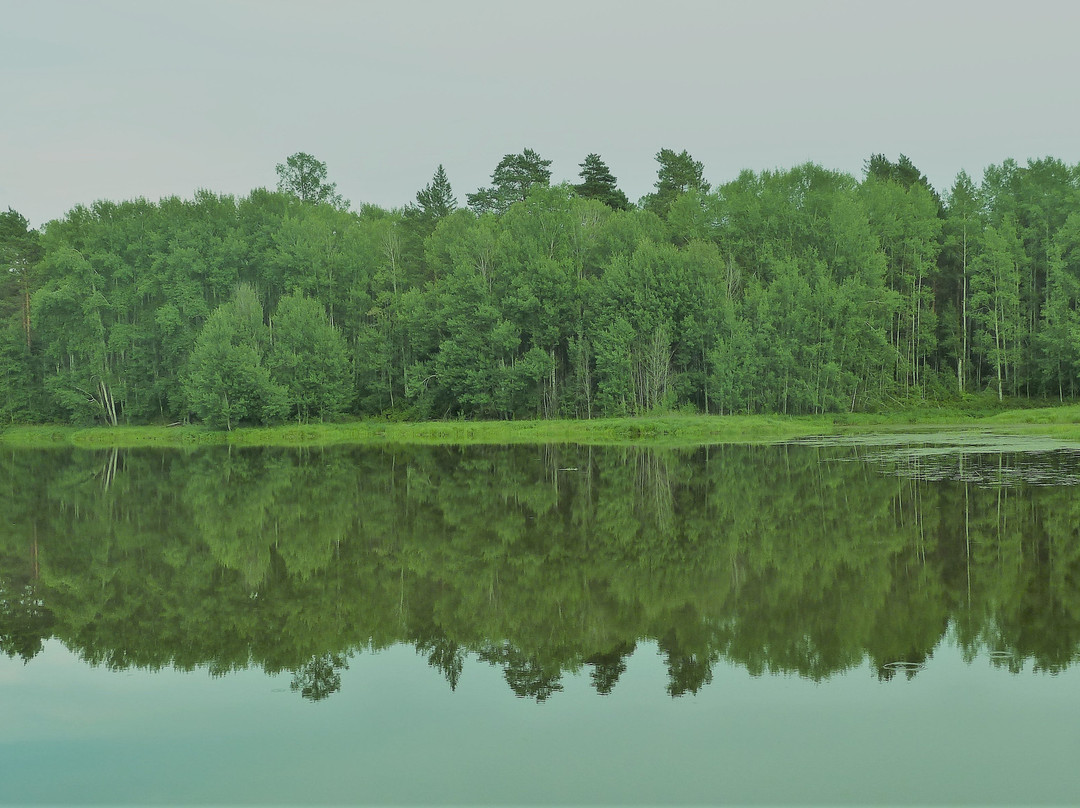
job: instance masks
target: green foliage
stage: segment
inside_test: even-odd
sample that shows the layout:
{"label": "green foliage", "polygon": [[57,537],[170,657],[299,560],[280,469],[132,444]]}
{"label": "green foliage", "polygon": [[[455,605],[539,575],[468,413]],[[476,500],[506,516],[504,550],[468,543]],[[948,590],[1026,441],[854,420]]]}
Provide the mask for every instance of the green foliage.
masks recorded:
{"label": "green foliage", "polygon": [[919,185],[929,192],[938,204],[939,208],[943,208],[942,201],[926,177],[907,156],[900,154],[896,163],[889,161],[885,154],[877,153],[872,155],[865,163],[865,172],[868,177],[873,177],[880,181],[891,182],[901,186],[906,190],[910,190],[914,185]]}
{"label": "green foliage", "polygon": [[660,149],[656,156],[659,167],[655,186],[656,190],[642,199],[642,207],[662,217],[666,216],[672,204],[679,195],[691,191],[709,192],[710,184],[703,179],[704,167],[702,163],[694,160],[686,150],[677,154],[672,149]]}
{"label": "green foliage", "polygon": [[444,169],[440,163],[431,182],[416,194],[417,206],[423,217],[436,221],[448,215],[457,208],[457,202]]}
{"label": "green foliage", "polygon": [[520,154],[506,154],[500,161],[492,174],[492,186],[479,189],[476,193],[467,195],[468,205],[477,215],[489,212],[501,215],[515,202],[524,200],[532,187],[538,185],[545,186],[549,184],[551,173],[549,167],[552,161],[542,159],[538,153],[526,147]]}
{"label": "green foliage", "polygon": [[582,183],[573,186],[576,193],[583,198],[596,199],[602,202],[614,210],[627,210],[630,206],[628,198],[617,186],[617,181],[607,165],[598,154],[590,153],[580,165],[581,169],[580,174]]}
{"label": "green foliage", "polygon": [[[616,690],[628,655],[643,641],[659,647],[672,697],[698,691],[720,663],[819,680],[867,665],[883,680],[894,676],[896,662],[923,663],[945,642],[954,641],[970,656],[993,651],[993,663],[1059,672],[1075,664],[1080,640],[1080,510],[1070,485],[992,486],[994,475],[1054,472],[1052,460],[1035,469],[1004,446],[957,447],[929,458],[920,448],[880,446],[880,435],[866,446],[712,446],[679,451],[561,446],[280,450],[243,449],[5,452],[0,463],[0,505],[8,527],[0,537],[0,651],[28,661],[53,637],[94,665],[228,672],[250,666],[291,674],[296,698],[332,698],[352,655],[409,643],[455,687],[477,661],[496,666],[517,696],[556,699],[564,675],[585,670],[600,693]],[[951,479],[962,472],[983,485]]]}
{"label": "green foliage", "polygon": [[336,192],[336,183],[327,182],[327,171],[326,164],[307,153],[297,152],[287,158],[285,163],[275,166],[278,177],[278,191],[296,196],[302,203],[315,204],[327,204],[343,210],[348,208],[349,202]]}
{"label": "green foliage", "polygon": [[999,401],[1003,398],[1005,386],[1009,385],[1013,394],[1017,391],[1016,373],[1020,358],[1020,340],[1022,333],[1019,263],[1022,259],[1022,246],[1011,222],[1006,221],[999,227],[990,227],[984,232],[985,248],[973,264],[971,307],[976,330],[975,347],[993,367]]}
{"label": "green foliage", "polygon": [[31,350],[26,344],[24,331],[15,323],[10,321],[0,329],[0,423],[32,423],[40,417],[40,405]]}
{"label": "green foliage", "polygon": [[321,304],[317,300],[295,293],[281,299],[271,322],[272,338],[266,364],[274,383],[284,388],[290,415],[303,423],[314,416],[321,420],[332,418],[343,412],[350,396],[349,361],[345,343],[339,332],[331,325]]}
{"label": "green foliage", "polygon": [[243,284],[237,290],[232,301],[217,308],[210,316],[197,339],[189,362],[187,379],[184,389],[191,410],[203,421],[213,427],[230,429],[244,423],[260,423],[280,417],[290,403],[287,391],[274,381],[263,361],[269,337],[269,331],[263,321],[263,310],[253,289]]}
{"label": "green foliage", "polygon": [[[911,160],[871,157],[864,181],[811,163],[784,170],[743,173],[713,191],[689,153],[660,150],[657,185],[642,209],[627,208],[603,159],[592,153],[582,163],[582,184],[550,185],[550,162],[528,149],[503,158],[486,187],[459,210],[443,166],[405,209],[342,210],[321,162],[300,153],[281,166],[282,191],[257,190],[241,199],[200,192],[191,200],[101,202],[75,208],[38,234],[12,209],[0,217],[0,382],[5,390],[0,415],[6,421],[124,424],[175,423],[209,408],[208,343],[231,347],[232,375],[267,391],[265,406],[246,401],[242,422],[379,415],[394,419],[584,417],[680,410],[714,413],[838,413],[928,403],[1000,388],[1001,396],[1070,398],[1080,387],[1078,335],[1080,173],[1054,159],[990,166],[979,184],[960,174],[943,206]],[[265,313],[308,305],[307,314],[295,317],[296,340],[272,358],[269,338],[242,351],[216,320],[197,352],[197,340],[240,284],[250,285]],[[348,367],[347,393],[340,394],[342,352]],[[219,411],[213,422],[229,427],[236,419]],[[315,333],[326,336],[312,360]],[[268,394],[289,388],[289,402]]]}

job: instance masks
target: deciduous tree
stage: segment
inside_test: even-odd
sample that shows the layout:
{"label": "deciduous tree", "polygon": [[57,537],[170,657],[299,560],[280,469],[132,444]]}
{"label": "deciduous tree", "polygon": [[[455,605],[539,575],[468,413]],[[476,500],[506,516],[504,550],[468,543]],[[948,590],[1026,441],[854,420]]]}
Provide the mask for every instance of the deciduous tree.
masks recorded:
{"label": "deciduous tree", "polygon": [[230,429],[241,423],[263,423],[279,418],[287,406],[285,390],[274,382],[263,360],[270,334],[263,320],[263,309],[253,288],[241,284],[232,301],[216,309],[210,316],[198,337],[189,362],[185,391],[190,408],[202,420],[213,427]]}
{"label": "deciduous tree", "polygon": [[336,183],[327,182],[327,168],[325,163],[304,152],[298,152],[288,157],[285,163],[275,166],[278,177],[278,190],[294,195],[303,202],[314,204],[326,203],[340,209],[347,209],[350,203],[336,192]]}

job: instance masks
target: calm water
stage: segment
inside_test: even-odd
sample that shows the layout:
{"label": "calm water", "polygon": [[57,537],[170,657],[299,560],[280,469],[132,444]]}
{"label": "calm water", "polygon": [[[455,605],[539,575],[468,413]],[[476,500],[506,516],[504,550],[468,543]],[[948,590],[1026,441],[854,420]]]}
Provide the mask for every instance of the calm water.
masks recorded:
{"label": "calm water", "polygon": [[668,451],[574,448],[517,448],[7,452],[0,466],[0,803],[370,803],[374,804],[1077,803],[1080,788],[1080,446],[966,435],[920,436],[839,443]]}

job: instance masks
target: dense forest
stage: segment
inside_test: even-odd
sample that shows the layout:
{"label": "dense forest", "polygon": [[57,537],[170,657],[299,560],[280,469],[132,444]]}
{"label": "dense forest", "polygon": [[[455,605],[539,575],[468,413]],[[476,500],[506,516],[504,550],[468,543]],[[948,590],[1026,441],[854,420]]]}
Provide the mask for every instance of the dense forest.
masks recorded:
{"label": "dense forest", "polygon": [[811,163],[784,171],[745,172],[715,189],[704,178],[704,166],[685,151],[660,150],[655,191],[632,205],[599,155],[584,158],[578,184],[551,184],[550,161],[528,148],[500,160],[486,186],[459,203],[442,166],[404,209],[350,208],[318,159],[299,152],[278,166],[279,187],[238,198],[201,191],[192,199],[96,201],[34,231],[15,209],[0,218],[0,423],[175,423],[194,419],[216,427],[373,414],[407,419],[589,417],[683,409],[711,413],[809,413],[886,409],[974,395],[1062,399],[1076,396],[1080,371],[1080,168],[1052,159],[988,166],[979,182],[962,172],[943,196],[908,159],[873,155],[861,180]]}
{"label": "dense forest", "polygon": [[[600,694],[613,691],[635,647],[654,642],[667,668],[670,695],[693,693],[710,681],[716,665],[737,665],[756,675],[775,671],[821,680],[868,663],[880,679],[915,673],[941,646],[953,644],[1011,670],[1063,671],[1080,661],[1080,501],[1071,485],[986,486],[952,480],[930,482],[907,466],[881,473],[854,448],[719,446],[687,451],[537,446],[382,449],[9,452],[0,457],[0,506],[10,528],[0,535],[0,653],[30,661],[52,637],[89,662],[117,669],[203,666],[218,674],[254,665],[273,673],[290,671],[299,694],[316,699],[334,692],[350,656],[403,643],[411,645],[455,688],[470,659],[500,668],[515,694],[543,700],[561,690],[565,673],[586,671]],[[1006,481],[1028,459],[1006,453],[949,458]]]}

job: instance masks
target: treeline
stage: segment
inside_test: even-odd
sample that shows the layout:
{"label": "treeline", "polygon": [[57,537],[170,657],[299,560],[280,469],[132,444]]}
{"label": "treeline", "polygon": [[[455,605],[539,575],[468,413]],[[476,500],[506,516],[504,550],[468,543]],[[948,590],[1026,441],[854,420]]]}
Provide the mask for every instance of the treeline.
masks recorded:
{"label": "treeline", "polygon": [[963,172],[942,198],[908,158],[871,157],[862,180],[809,163],[786,171],[749,172],[714,190],[690,154],[661,150],[655,191],[632,206],[599,155],[585,158],[579,184],[550,185],[550,162],[528,149],[502,158],[491,180],[459,206],[442,166],[413,203],[400,210],[347,206],[317,159],[300,153],[278,166],[278,191],[258,190],[241,199],[201,191],[191,200],[100,202],[76,208],[38,233],[13,209],[0,216],[0,253],[8,269],[0,280],[0,412],[5,422],[176,422],[194,417],[216,426],[380,414],[406,418],[594,417],[684,408],[708,413],[810,413],[874,409],[985,392],[996,397],[1072,398],[1080,374],[1080,168],[1052,159],[990,166],[978,183]]}
{"label": "treeline", "polygon": [[[943,645],[957,644],[968,658],[989,654],[994,665],[1059,672],[1080,660],[1080,502],[1070,485],[994,487],[881,475],[859,460],[860,449],[724,446],[688,452],[549,447],[274,450],[12,452],[0,457],[0,506],[8,527],[0,536],[0,653],[31,660],[52,637],[88,661],[115,669],[206,666],[215,674],[252,666],[295,673],[297,690],[313,698],[332,692],[339,667],[354,653],[410,644],[455,687],[471,658],[497,666],[518,695],[542,699],[560,690],[566,673],[587,671],[598,693],[612,692],[638,644],[654,641],[665,663],[671,695],[695,692],[710,681],[716,665],[738,665],[754,675],[778,671],[818,680],[867,664],[882,679],[918,669]],[[953,458],[954,463],[1014,471],[1025,459],[1005,454]]]}

